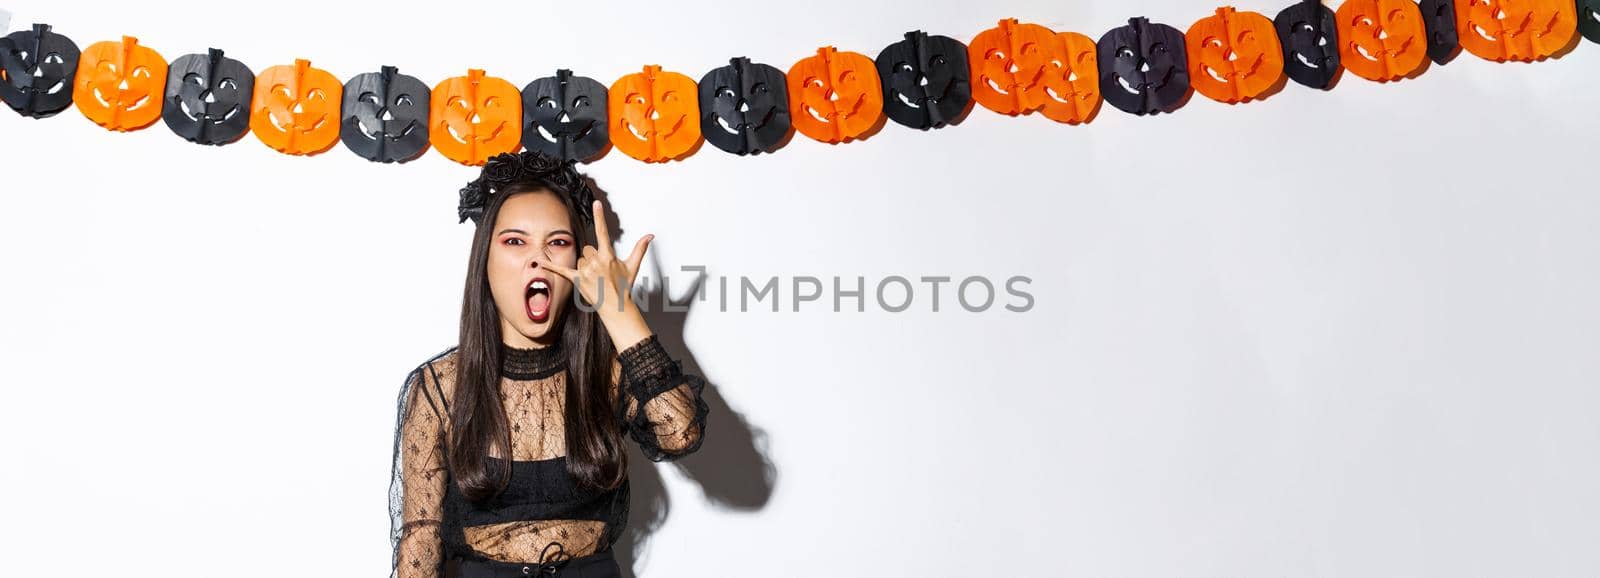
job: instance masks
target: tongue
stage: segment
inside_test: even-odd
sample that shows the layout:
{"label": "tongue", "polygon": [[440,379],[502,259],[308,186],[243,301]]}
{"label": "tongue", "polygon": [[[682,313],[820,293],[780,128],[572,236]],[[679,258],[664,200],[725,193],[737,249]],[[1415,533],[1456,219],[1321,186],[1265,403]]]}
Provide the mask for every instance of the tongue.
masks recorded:
{"label": "tongue", "polygon": [[535,315],[542,315],[547,311],[549,304],[549,298],[547,294],[540,292],[529,297],[527,302],[529,310]]}

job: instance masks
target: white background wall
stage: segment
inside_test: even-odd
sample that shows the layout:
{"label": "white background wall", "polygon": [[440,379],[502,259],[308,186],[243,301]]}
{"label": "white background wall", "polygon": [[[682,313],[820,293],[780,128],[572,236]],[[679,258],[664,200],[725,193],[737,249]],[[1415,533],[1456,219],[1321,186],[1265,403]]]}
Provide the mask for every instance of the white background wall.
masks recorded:
{"label": "white background wall", "polygon": [[[948,298],[934,314],[924,293],[908,312],[719,311],[709,304],[655,330],[716,386],[705,449],[679,465],[634,468],[636,526],[659,520],[646,542],[628,548],[639,576],[1593,576],[1600,573],[1599,329],[1600,202],[1594,186],[1600,46],[1586,43],[1563,59],[1532,65],[1489,63],[1467,54],[1416,79],[1383,86],[1349,75],[1328,94],[1292,84],[1266,101],[1231,107],[1197,96],[1178,114],[1139,119],[1106,106],[1089,126],[974,111],[962,125],[925,134],[891,124],[869,140],[831,147],[800,136],[775,155],[741,159],[708,146],[684,162],[648,166],[617,152],[586,168],[610,194],[625,228],[620,247],[651,231],[662,266],[705,265],[711,275],[843,277],[1029,275],[1032,311],[967,313]],[[188,144],[160,125],[126,135],[105,131],[72,110],[41,121],[0,113],[0,351],[6,367],[0,414],[1,539],[12,576],[110,572],[154,576],[382,576],[389,568],[387,500],[395,396],[408,369],[453,343],[470,226],[455,223],[456,189],[475,173],[434,153],[404,166],[371,165],[340,147],[310,159],[278,154],[251,137],[221,149]],[[9,0],[13,29],[48,21],[82,45],[132,34],[170,59],[216,45],[258,70],[305,56],[344,79],[389,63],[430,83],[477,66],[520,85],[564,66],[607,83],[650,62],[696,77],[739,54],[786,69],[824,43],[872,55],[913,28],[967,40],[1005,16],[1096,36],[1139,13],[1184,29],[1215,7],[1203,1],[717,3],[315,4],[313,14],[253,2],[176,6]],[[1272,15],[1287,2],[1239,3]]]}

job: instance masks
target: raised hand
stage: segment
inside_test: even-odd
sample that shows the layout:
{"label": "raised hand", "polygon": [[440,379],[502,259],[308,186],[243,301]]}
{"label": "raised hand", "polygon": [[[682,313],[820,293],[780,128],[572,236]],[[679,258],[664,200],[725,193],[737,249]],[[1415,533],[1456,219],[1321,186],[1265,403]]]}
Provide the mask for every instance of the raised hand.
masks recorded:
{"label": "raised hand", "polygon": [[598,247],[591,245],[583,247],[575,269],[547,262],[543,262],[542,267],[567,279],[574,285],[585,300],[594,307],[620,350],[650,334],[642,315],[632,300],[631,290],[653,234],[641,236],[626,261],[618,260],[612,249],[612,244],[601,201],[597,199],[592,204],[593,220]]}

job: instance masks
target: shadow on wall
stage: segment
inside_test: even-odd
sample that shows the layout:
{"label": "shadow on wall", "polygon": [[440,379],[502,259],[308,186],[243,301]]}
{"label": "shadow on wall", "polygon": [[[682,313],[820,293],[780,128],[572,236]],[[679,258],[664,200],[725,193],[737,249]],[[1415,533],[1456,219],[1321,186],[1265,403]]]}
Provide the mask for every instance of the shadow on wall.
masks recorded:
{"label": "shadow on wall", "polygon": [[[761,449],[765,444],[765,433],[749,424],[742,415],[732,409],[719,392],[719,385],[714,376],[706,375],[684,341],[684,330],[695,300],[673,301],[673,311],[660,306],[672,298],[658,282],[634,295],[650,305],[644,313],[647,323],[663,347],[681,363],[684,372],[698,375],[706,379],[707,385],[702,394],[709,407],[704,440],[695,453],[673,461],[656,463],[645,458],[635,446],[629,445],[630,512],[628,526],[613,548],[626,578],[636,578],[634,567],[641,553],[646,552],[650,536],[662,526],[671,510],[671,502],[658,467],[674,467],[701,487],[704,498],[715,506],[736,511],[755,511],[764,508],[772,495],[777,470]],[[607,224],[613,239],[621,238],[625,232],[604,190],[590,180],[597,197],[605,201]],[[706,280],[704,272],[686,289],[685,295],[695,295]],[[662,270],[653,249],[648,254],[657,271]],[[622,257],[632,250],[630,246],[618,248]]]}

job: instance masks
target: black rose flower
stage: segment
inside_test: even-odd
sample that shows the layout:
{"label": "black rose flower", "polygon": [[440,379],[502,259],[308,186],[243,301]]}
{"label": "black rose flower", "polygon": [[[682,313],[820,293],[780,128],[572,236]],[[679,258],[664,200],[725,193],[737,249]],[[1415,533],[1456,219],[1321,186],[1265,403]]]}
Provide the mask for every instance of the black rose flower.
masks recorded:
{"label": "black rose flower", "polygon": [[522,170],[520,161],[516,155],[501,153],[488,159],[482,170],[483,178],[497,184],[504,184],[520,178]]}
{"label": "black rose flower", "polygon": [[534,176],[545,176],[562,168],[564,164],[560,158],[535,151],[522,151],[521,158],[524,171]]}
{"label": "black rose flower", "polygon": [[469,183],[459,190],[458,217],[458,223],[463,223],[470,217],[476,224],[483,212],[487,199],[487,195],[482,178]]}

